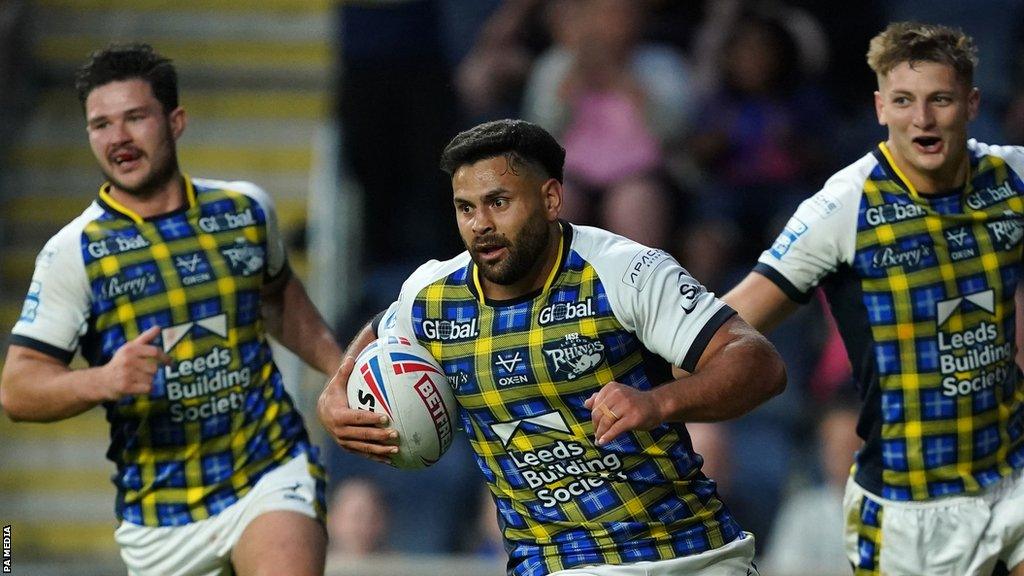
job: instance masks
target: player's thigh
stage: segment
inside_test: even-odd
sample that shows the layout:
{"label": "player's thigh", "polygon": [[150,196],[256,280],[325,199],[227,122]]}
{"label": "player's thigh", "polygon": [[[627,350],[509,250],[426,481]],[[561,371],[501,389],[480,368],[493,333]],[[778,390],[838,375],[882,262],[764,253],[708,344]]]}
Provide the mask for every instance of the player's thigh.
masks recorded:
{"label": "player's thigh", "polygon": [[322,524],[310,516],[290,510],[275,510],[260,514],[247,525],[232,552],[231,561],[237,576],[269,576],[283,574],[295,576],[323,576],[324,570],[327,538]]}

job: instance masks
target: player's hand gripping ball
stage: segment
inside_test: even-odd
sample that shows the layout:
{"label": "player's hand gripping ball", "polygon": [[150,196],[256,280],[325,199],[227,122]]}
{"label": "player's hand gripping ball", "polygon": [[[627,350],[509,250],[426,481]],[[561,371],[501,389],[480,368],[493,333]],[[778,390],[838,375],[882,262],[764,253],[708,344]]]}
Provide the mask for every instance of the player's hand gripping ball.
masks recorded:
{"label": "player's hand gripping ball", "polygon": [[442,368],[427,350],[415,342],[403,337],[385,337],[371,343],[358,355],[347,385],[349,407],[387,415],[399,436],[398,452],[391,456],[391,463],[398,468],[413,469],[423,468],[434,464],[451,445],[457,416],[456,400]]}

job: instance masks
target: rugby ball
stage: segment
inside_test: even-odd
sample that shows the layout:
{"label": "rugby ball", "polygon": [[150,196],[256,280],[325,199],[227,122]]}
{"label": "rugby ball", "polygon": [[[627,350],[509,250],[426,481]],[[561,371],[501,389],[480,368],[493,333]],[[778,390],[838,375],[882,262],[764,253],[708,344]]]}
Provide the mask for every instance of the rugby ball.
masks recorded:
{"label": "rugby ball", "polygon": [[435,463],[451,445],[457,417],[457,403],[443,370],[429,352],[416,342],[403,337],[387,336],[370,344],[358,355],[347,385],[349,407],[387,415],[398,434],[398,452],[390,457],[394,467],[408,469],[424,468]]}

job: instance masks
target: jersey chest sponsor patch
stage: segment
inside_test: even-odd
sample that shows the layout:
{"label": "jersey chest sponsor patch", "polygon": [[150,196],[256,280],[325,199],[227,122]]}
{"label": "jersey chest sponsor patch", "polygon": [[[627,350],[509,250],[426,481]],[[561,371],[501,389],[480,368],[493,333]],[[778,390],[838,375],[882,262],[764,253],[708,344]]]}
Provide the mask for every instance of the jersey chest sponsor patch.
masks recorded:
{"label": "jersey chest sponsor patch", "polygon": [[548,368],[552,378],[557,379],[574,380],[579,377],[592,372],[604,361],[606,354],[605,345],[597,339],[581,335],[577,333],[571,333],[558,340],[545,343],[542,348]]}

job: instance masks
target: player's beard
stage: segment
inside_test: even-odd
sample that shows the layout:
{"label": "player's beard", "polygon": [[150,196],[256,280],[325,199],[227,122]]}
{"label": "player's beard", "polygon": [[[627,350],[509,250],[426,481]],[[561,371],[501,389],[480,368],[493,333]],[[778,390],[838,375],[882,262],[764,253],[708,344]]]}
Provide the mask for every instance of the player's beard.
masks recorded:
{"label": "player's beard", "polygon": [[505,235],[496,234],[485,236],[477,239],[474,245],[501,245],[509,250],[506,258],[494,264],[483,263],[475,248],[469,250],[476,265],[485,279],[498,285],[511,285],[522,279],[539,265],[550,240],[551,230],[545,218],[530,218],[516,237],[511,243]]}
{"label": "player's beard", "polygon": [[[152,168],[148,176],[136,185],[130,186],[106,170],[102,170],[107,180],[117,189],[137,198],[147,198],[152,196],[166,185],[175,175],[178,171],[178,163],[174,141],[168,137],[168,141],[165,141],[163,146],[167,151],[162,155],[158,149],[156,154],[149,156]],[[171,127],[167,125],[168,135]]]}

